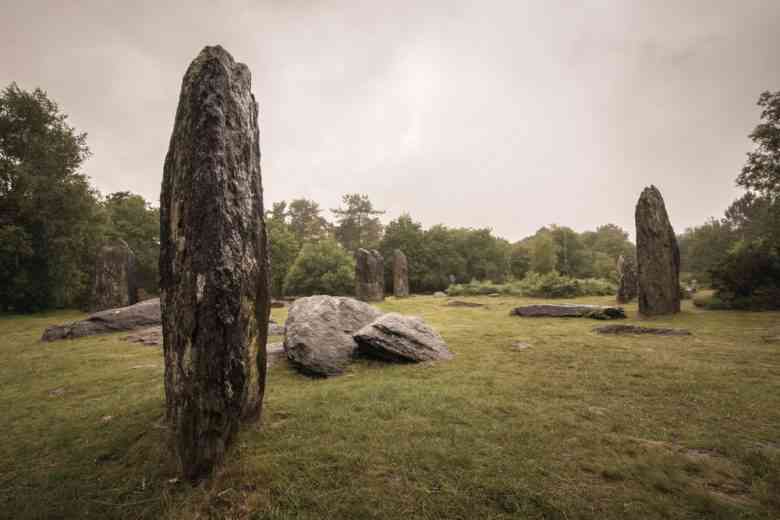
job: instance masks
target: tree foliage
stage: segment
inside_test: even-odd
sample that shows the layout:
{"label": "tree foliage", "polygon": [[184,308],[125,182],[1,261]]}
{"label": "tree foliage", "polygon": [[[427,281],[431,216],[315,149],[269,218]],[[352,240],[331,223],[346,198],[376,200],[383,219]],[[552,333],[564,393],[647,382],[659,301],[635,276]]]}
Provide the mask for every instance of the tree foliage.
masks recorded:
{"label": "tree foliage", "polygon": [[40,88],[28,93],[12,83],[0,93],[0,235],[4,238],[1,250],[0,266],[0,306],[18,311],[29,311],[47,308],[82,304],[89,291],[91,258],[94,254],[104,221],[96,193],[90,186],[86,177],[77,171],[89,154],[85,134],[78,131],[67,123],[67,118]]}
{"label": "tree foliage", "polygon": [[353,193],[342,196],[343,207],[330,210],[336,215],[335,237],[345,249],[354,253],[360,248],[376,248],[381,238],[382,232],[382,224],[377,216],[385,212],[376,210],[366,194]]}
{"label": "tree foliage", "polygon": [[351,294],[354,290],[354,258],[337,242],[331,238],[325,238],[321,240],[306,243],[300,251],[286,276],[284,284],[286,293],[294,295],[307,295],[318,294],[341,295]]}

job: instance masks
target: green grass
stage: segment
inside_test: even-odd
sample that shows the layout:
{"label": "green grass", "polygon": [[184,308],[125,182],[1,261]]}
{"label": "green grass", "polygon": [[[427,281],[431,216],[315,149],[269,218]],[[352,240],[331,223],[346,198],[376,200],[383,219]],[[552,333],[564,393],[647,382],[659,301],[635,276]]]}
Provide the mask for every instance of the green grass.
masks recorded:
{"label": "green grass", "polygon": [[[311,380],[280,364],[270,369],[263,426],[243,430],[223,469],[210,481],[194,488],[177,480],[176,467],[165,442],[161,349],[122,342],[117,335],[46,344],[38,341],[44,326],[79,316],[75,313],[0,317],[0,516],[11,518],[510,518],[579,519],[668,518],[780,518],[780,343],[763,340],[780,332],[780,313],[751,313],[699,310],[686,301],[683,313],[668,319],[645,320],[653,325],[690,328],[693,337],[601,337],[590,331],[602,322],[580,319],[526,319],[507,316],[510,307],[529,300],[507,297],[461,298],[487,304],[481,308],[446,307],[444,298],[416,297],[405,300],[388,299],[381,308],[421,316],[442,333],[456,355],[454,361],[430,365],[391,365],[359,360],[342,378]],[[596,297],[571,301],[606,303],[612,299]],[[629,322],[636,322],[636,306],[628,306]],[[531,344],[531,349],[512,349],[517,341]],[[274,309],[273,316],[283,322],[284,309]]]}

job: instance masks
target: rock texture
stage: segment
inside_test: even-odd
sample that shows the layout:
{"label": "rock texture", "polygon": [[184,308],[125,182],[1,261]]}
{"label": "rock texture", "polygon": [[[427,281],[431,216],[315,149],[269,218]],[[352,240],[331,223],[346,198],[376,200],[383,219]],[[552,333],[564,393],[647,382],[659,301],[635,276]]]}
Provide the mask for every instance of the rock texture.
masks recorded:
{"label": "rock texture", "polygon": [[630,255],[628,256],[621,255],[617,262],[617,269],[619,281],[617,296],[617,303],[628,303],[637,297],[637,278],[636,263],[634,257]]}
{"label": "rock texture", "polygon": [[672,314],[680,311],[679,269],[680,265],[680,255],[675,233],[670,223],[663,199],[658,189],[654,185],[644,189],[638,201],[635,212],[637,248],[639,313],[644,316]]}
{"label": "rock texture", "polygon": [[614,307],[590,305],[566,304],[537,304],[517,307],[510,311],[510,315],[525,317],[585,317],[595,319],[621,319],[626,318],[624,309],[618,307]]}
{"label": "rock texture", "polygon": [[89,307],[92,312],[128,306],[138,302],[138,292],[139,288],[136,259],[132,249],[122,240],[117,240],[100,247],[96,256],[95,275]]}
{"label": "rock texture", "polygon": [[316,376],[335,376],[342,373],[351,360],[357,346],[352,336],[355,332],[382,315],[379,310],[363,302],[350,298],[319,295],[297,299],[289,308],[288,315],[285,325],[284,347],[290,361],[303,373]]}
{"label": "rock texture", "polygon": [[395,313],[390,313],[382,316],[359,330],[354,337],[359,346],[359,352],[364,355],[394,362],[418,362],[444,360],[452,359],[453,355],[440,335],[430,327],[419,317],[405,316]]}
{"label": "rock texture", "polygon": [[683,329],[655,328],[630,325],[608,325],[594,328],[593,331],[602,334],[625,335],[649,335],[672,336],[686,336],[691,335],[690,331]]}
{"label": "rock texture", "polygon": [[407,258],[401,250],[397,249],[394,251],[393,262],[393,285],[394,297],[401,298],[409,296],[408,265]]}
{"label": "rock texture", "polygon": [[358,299],[366,302],[381,301],[384,299],[384,262],[383,258],[379,252],[375,250],[368,250],[360,248],[356,254],[356,262],[355,273],[356,279],[355,294]]}
{"label": "rock texture", "polygon": [[155,326],[138,330],[121,338],[124,341],[141,344],[147,346],[158,346],[162,345],[162,330],[161,326]]}
{"label": "rock texture", "polygon": [[251,90],[251,73],[245,64],[237,63],[222,47],[206,47],[189,66],[183,80],[172,136],[164,167],[161,200],[161,240],[160,269],[165,365],[166,415],[175,436],[177,451],[186,478],[195,481],[210,474],[223,458],[242,420],[256,420],[261,412],[266,370],[265,350],[270,307],[267,244],[263,210],[257,104]]}
{"label": "rock texture", "polygon": [[114,309],[110,309],[91,314],[83,320],[49,327],[45,330],[41,339],[45,341],[51,341],[103,334],[108,333],[140,329],[161,324],[160,299],[151,299],[133,305]]}
{"label": "rock texture", "polygon": [[480,303],[464,301],[454,300],[450,300],[452,301],[448,301],[446,305],[450,307],[463,307],[474,308],[485,307],[485,305]]}

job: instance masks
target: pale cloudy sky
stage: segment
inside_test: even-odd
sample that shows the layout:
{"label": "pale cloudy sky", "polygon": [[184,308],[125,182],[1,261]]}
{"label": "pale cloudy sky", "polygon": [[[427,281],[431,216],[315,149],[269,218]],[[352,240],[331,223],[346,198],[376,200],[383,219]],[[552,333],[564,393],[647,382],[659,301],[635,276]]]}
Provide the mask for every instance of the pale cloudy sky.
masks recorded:
{"label": "pale cloudy sky", "polygon": [[661,188],[677,232],[722,212],[739,193],[733,182],[751,146],[747,136],[759,118],[755,101],[762,90],[780,90],[780,0],[430,1],[342,1],[270,0],[158,2],[0,0],[0,86],[15,81],[23,88],[43,87],[69,116],[73,125],[88,133],[93,156],[84,167],[100,192],[133,190],[156,203],[182,76],[203,45],[221,44],[253,72],[253,89],[260,104],[262,164],[266,203],[303,196],[317,200],[325,208],[336,207],[345,192],[366,192],[378,208],[387,209],[386,221],[406,210],[427,227],[440,222],[451,226],[492,227],[496,233],[514,241],[551,222],[583,230],[612,221],[633,233],[633,208],[641,188],[652,183]]}

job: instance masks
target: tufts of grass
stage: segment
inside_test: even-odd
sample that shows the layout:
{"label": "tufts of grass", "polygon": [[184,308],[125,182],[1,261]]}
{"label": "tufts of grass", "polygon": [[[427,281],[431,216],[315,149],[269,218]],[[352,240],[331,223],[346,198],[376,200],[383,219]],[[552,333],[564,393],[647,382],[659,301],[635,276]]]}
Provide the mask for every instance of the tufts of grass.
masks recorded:
{"label": "tufts of grass", "polygon": [[[0,460],[0,515],[15,518],[490,518],[586,519],[659,518],[780,518],[780,352],[777,344],[762,340],[776,327],[780,313],[703,311],[686,302],[680,315],[650,320],[652,325],[690,329],[691,337],[606,337],[594,334],[592,320],[528,319],[508,316],[509,308],[532,300],[505,295],[497,297],[465,297],[485,307],[449,307],[441,297],[388,298],[380,308],[420,316],[441,332],[457,357],[441,364],[389,365],[363,359],[353,364],[343,377],[309,380],[281,362],[270,369],[262,427],[243,429],[223,468],[209,481],[194,487],[180,481],[163,422],[163,363],[160,349],[120,341],[121,334],[48,344],[37,341],[46,325],[79,317],[75,312],[0,317],[0,409],[3,415]],[[592,296],[568,301],[607,304],[612,299]],[[629,322],[638,322],[635,305],[628,305]],[[273,318],[282,323],[286,309],[274,309]],[[513,348],[520,341],[530,348]]]}

